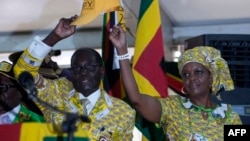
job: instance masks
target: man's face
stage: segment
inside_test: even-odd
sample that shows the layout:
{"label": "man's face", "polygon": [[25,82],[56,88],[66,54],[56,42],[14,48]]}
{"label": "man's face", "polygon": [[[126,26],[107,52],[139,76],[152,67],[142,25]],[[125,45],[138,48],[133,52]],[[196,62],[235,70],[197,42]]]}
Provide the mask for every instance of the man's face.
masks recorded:
{"label": "man's face", "polygon": [[100,84],[103,73],[104,68],[99,64],[96,61],[95,56],[91,55],[89,52],[85,52],[81,51],[83,52],[78,53],[73,60],[71,65],[72,67],[72,82],[76,91],[80,92],[86,96],[87,96],[98,89]]}
{"label": "man's face", "polygon": [[21,98],[22,97],[20,92],[19,91],[17,86],[11,80],[11,79],[0,73],[0,114],[3,113],[4,113],[12,109],[19,104],[20,104]]}

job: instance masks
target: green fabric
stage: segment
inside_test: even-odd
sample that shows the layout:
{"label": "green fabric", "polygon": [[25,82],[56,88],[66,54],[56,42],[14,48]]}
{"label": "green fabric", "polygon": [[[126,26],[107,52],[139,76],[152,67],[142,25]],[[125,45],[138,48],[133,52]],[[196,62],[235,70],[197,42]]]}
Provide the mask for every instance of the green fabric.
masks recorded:
{"label": "green fabric", "polygon": [[147,11],[153,1],[154,0],[143,0],[143,3],[142,1],[140,5],[139,18],[138,16],[139,22],[141,20],[143,16]]}
{"label": "green fabric", "polygon": [[160,127],[156,127],[158,126],[154,123],[150,122],[145,119],[138,113],[137,112],[136,122],[136,126],[149,141],[165,141],[166,139],[165,135],[162,128]]}
{"label": "green fabric", "polygon": [[20,111],[19,112],[16,116],[13,122],[14,123],[30,122],[45,122],[45,119],[41,116],[33,112],[25,107],[26,106],[21,105]]}

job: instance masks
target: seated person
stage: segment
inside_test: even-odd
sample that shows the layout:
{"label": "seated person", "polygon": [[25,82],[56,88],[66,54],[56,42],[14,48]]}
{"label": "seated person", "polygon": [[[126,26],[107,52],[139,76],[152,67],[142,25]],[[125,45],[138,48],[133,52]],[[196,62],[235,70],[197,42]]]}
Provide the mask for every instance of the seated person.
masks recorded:
{"label": "seated person", "polygon": [[12,70],[12,65],[6,61],[2,61],[1,63],[0,61],[0,124],[8,124],[26,122],[45,122],[45,119],[40,115],[34,112],[27,108],[26,107],[22,102],[23,95],[25,92],[21,86],[19,85],[14,76]]}

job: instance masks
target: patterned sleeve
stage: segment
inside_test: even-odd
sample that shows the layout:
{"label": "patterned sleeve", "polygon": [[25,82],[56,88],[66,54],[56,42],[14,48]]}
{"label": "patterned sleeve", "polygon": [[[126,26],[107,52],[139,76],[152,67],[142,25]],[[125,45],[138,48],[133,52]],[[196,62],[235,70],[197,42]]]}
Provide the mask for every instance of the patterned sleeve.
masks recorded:
{"label": "patterned sleeve", "polygon": [[132,141],[133,137],[133,132],[135,125],[135,111],[133,109],[129,109],[130,111],[127,115],[127,120],[125,121],[124,122],[126,128],[122,131],[124,131],[120,136],[119,140],[116,141]]}
{"label": "patterned sleeve", "polygon": [[161,98],[159,99],[162,109],[160,123],[159,125],[162,127],[163,127],[169,123],[167,122],[171,122],[169,117],[180,113],[176,113],[180,107],[180,97],[178,96],[169,96],[166,98]]}
{"label": "patterned sleeve", "polygon": [[55,100],[59,101],[58,100],[62,99],[62,97],[68,97],[68,95],[66,95],[69,90],[69,89],[73,88],[71,86],[72,84],[65,78],[64,77],[57,79],[51,80],[53,79],[47,79],[41,76],[40,77],[41,83],[40,87],[36,87],[38,88],[38,97],[42,100],[52,104],[55,104]]}
{"label": "patterned sleeve", "polygon": [[39,37],[36,37],[28,48],[26,48],[18,60],[14,67],[14,74],[17,79],[21,73],[25,71],[27,71],[34,77],[35,81],[36,82],[39,77],[38,72],[40,66],[42,62],[46,55],[50,52],[51,49],[52,48],[43,43]]}

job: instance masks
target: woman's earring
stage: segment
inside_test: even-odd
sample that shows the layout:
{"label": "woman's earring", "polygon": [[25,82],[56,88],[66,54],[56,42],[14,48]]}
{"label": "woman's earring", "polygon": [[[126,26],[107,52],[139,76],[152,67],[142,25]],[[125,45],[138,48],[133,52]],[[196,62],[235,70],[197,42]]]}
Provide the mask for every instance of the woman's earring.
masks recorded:
{"label": "woman's earring", "polygon": [[187,94],[184,89],[184,87],[182,87],[181,90],[182,94]]}

